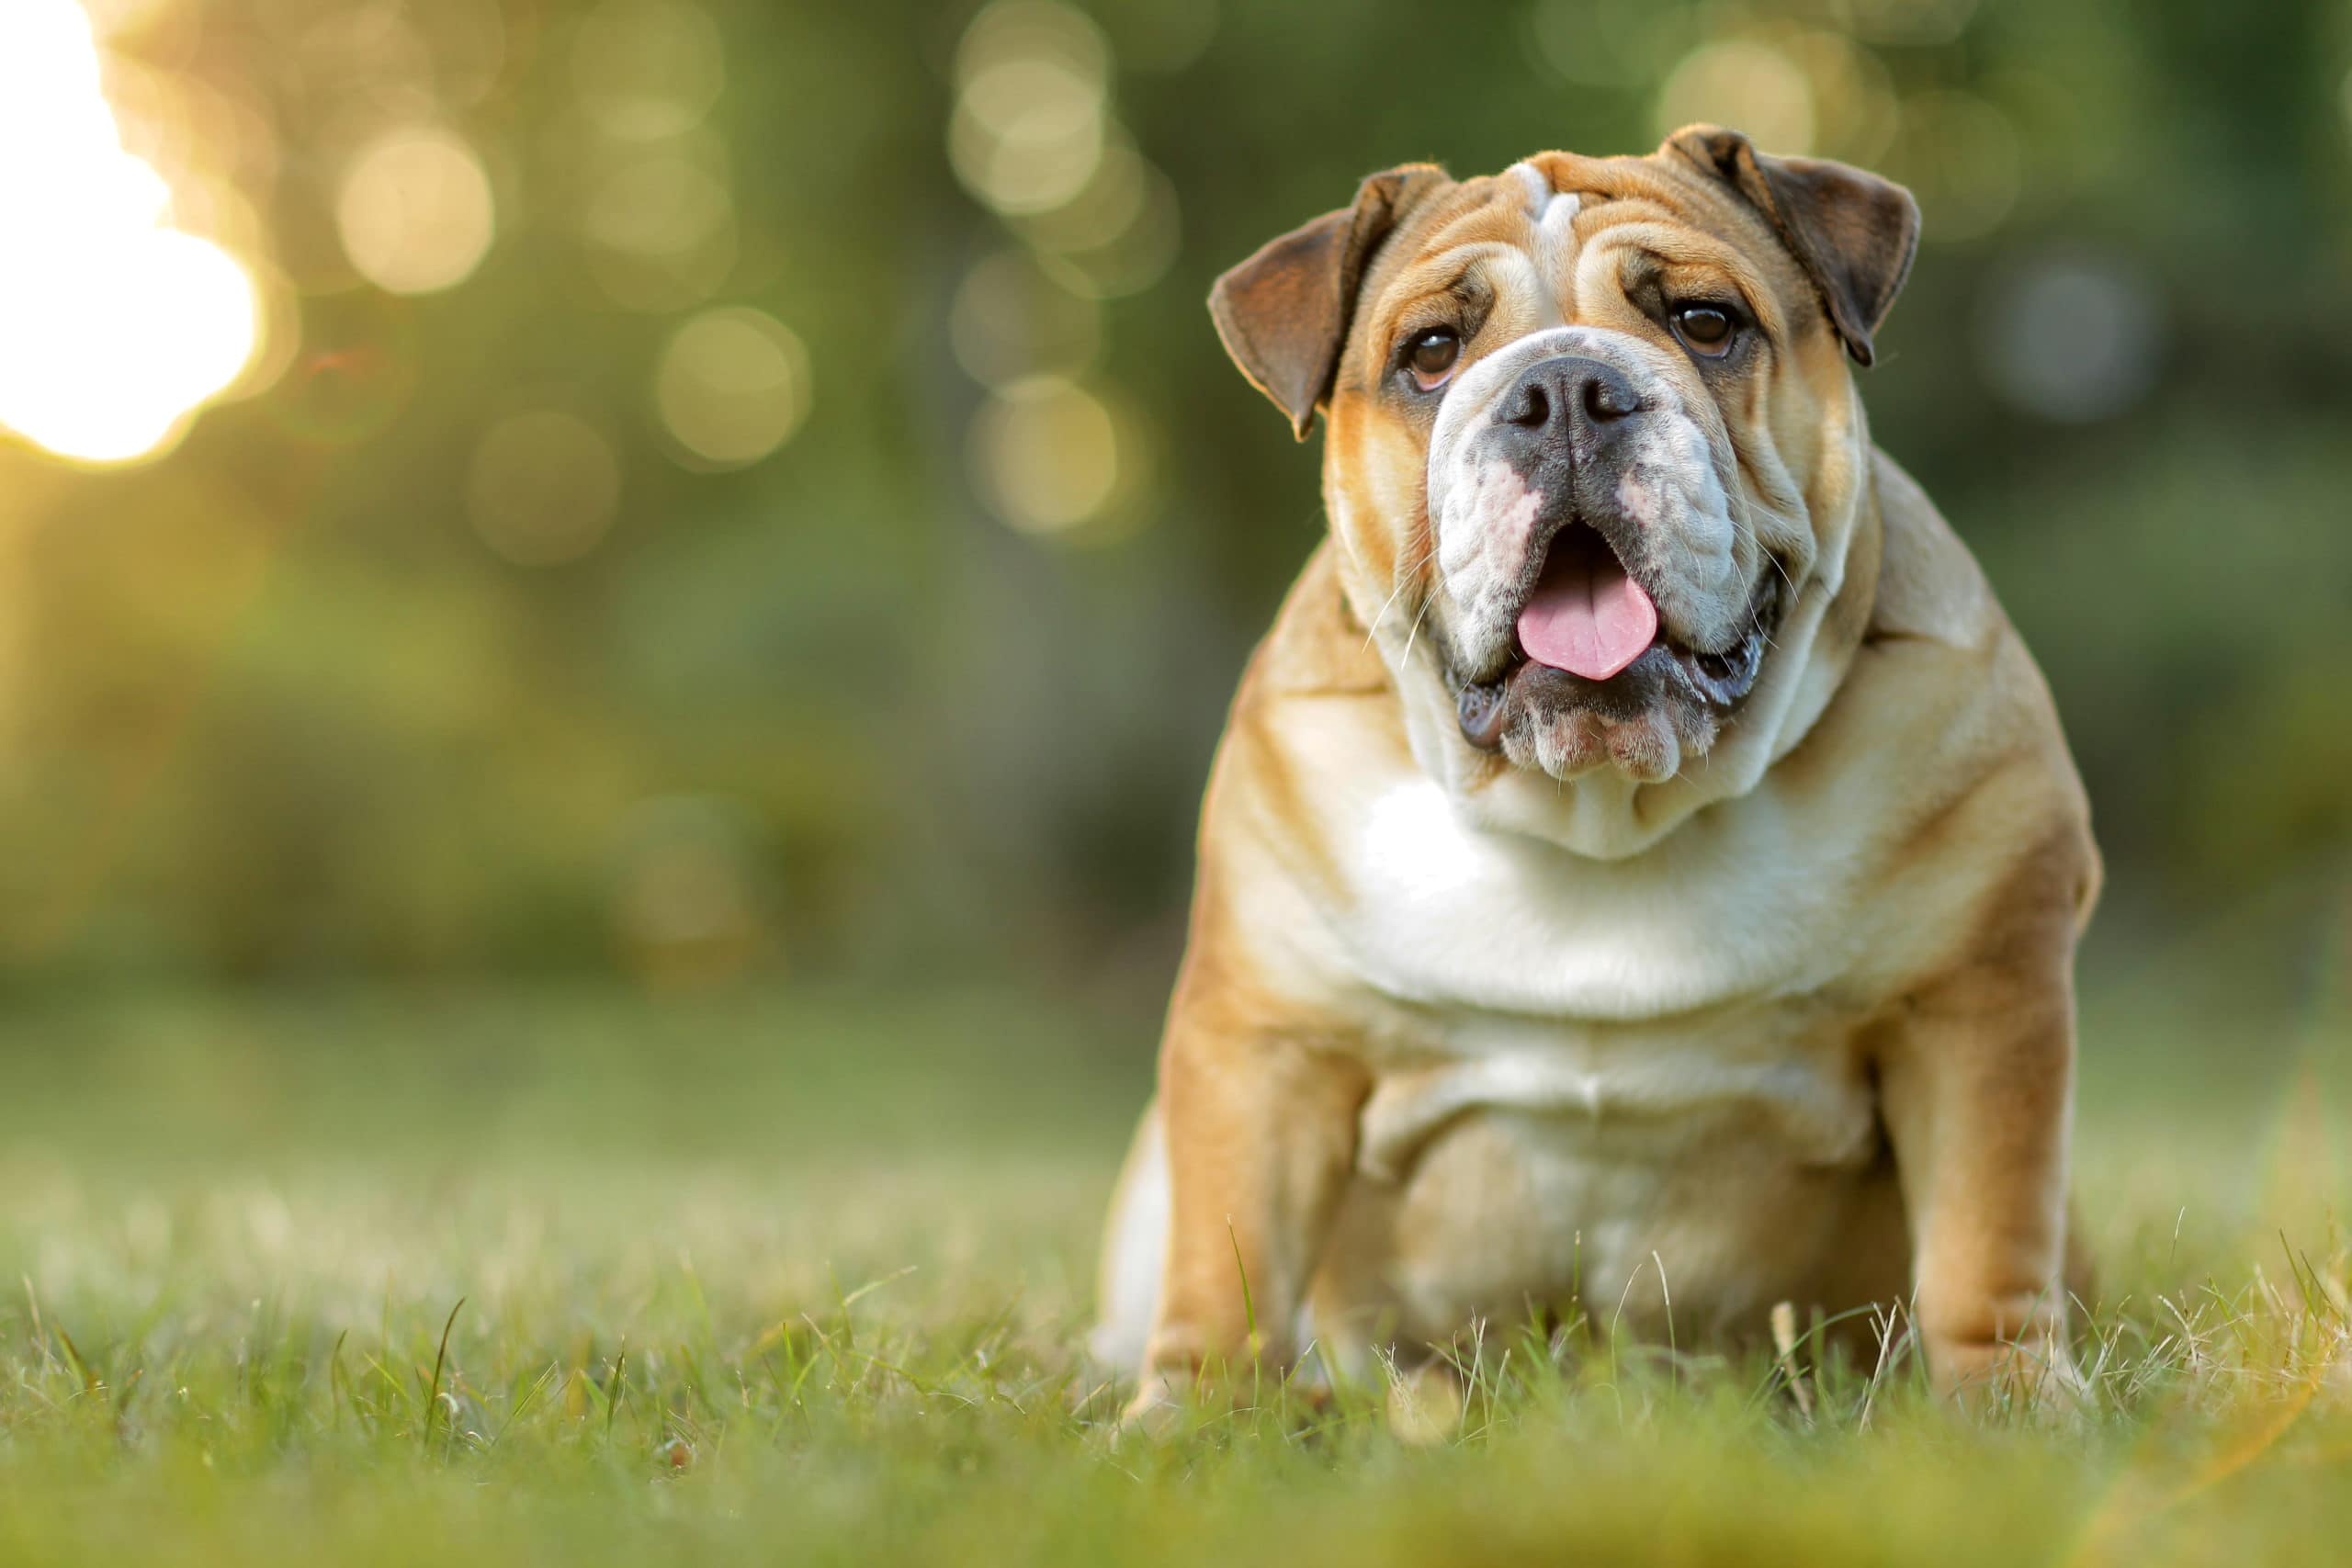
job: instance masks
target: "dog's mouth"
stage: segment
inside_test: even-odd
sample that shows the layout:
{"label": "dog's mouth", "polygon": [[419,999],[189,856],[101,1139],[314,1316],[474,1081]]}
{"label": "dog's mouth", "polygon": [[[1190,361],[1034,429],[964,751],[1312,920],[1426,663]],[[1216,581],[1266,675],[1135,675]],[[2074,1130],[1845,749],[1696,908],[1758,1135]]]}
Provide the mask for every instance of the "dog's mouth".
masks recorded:
{"label": "dog's mouth", "polygon": [[1777,574],[1769,558],[1751,594],[1746,632],[1729,648],[1713,651],[1689,648],[1665,633],[1650,592],[1630,572],[1600,530],[1573,519],[1554,536],[1519,616],[1511,660],[1498,674],[1483,681],[1458,682],[1458,719],[1465,739],[1482,750],[1498,750],[1513,719],[1535,705],[1590,704],[1615,708],[1676,694],[1720,713],[1734,709],[1754,686],[1781,608]]}
{"label": "dog's mouth", "polygon": [[1654,600],[1597,529],[1572,522],[1549,541],[1539,575],[1516,619],[1517,645],[1524,659],[1595,682],[1608,681],[1634,661],[1658,637],[1659,621]]}

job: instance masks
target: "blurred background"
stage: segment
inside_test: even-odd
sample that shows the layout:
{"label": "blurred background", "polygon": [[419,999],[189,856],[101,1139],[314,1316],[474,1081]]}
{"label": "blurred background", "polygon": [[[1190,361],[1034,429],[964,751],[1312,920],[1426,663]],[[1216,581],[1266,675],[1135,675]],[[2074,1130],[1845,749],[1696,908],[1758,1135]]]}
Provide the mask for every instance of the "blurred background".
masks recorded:
{"label": "blurred background", "polygon": [[[362,982],[397,998],[577,984],[653,999],[1014,992],[1095,1019],[1068,1048],[1138,1081],[1180,940],[1197,791],[1241,661],[1318,535],[1316,458],[1225,363],[1200,302],[1215,273],[1396,161],[1487,173],[1539,148],[1638,152],[1693,118],[1887,171],[1918,194],[1926,243],[1865,386],[1875,428],[1971,541],[2049,672],[2093,795],[2112,877],[2086,976],[2107,1061],[2138,1061],[2141,1021],[2233,1069],[2307,1054],[2342,987],[2352,829],[2352,6],[2096,0],[1544,0],[1462,7],[1291,0],[5,0],[0,24],[0,985],[25,1019],[70,998],[301,995]],[[1010,1054],[1037,1035],[1015,1013],[982,1032]],[[16,1030],[19,1057],[92,1043]]]}

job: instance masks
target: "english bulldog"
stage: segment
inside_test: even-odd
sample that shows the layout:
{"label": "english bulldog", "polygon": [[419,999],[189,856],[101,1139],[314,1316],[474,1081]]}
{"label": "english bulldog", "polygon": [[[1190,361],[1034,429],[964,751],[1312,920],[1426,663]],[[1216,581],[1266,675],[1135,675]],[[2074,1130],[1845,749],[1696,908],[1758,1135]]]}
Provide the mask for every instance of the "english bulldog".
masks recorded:
{"label": "english bulldog", "polygon": [[1246,1359],[1425,1354],[1473,1322],[1588,1321],[1683,1348],[1758,1341],[1777,1303],[1815,1322],[1895,1308],[1939,1390],[2004,1387],[2066,1373],[2074,951],[2100,880],[2086,803],[2043,680],[1970,555],[1916,483],[1873,444],[1855,381],[1911,265],[1920,219],[1904,188],[1839,163],[1762,154],[1737,132],[1695,125],[1644,157],[1545,153],[1464,182],[1420,164],[1365,178],[1351,203],[1273,241],[1217,280],[1209,305],[1226,348],[1304,439],[1320,414],[1328,530],[1245,673],[1207,785],[1188,944],[1165,1027],[1157,1082],[1110,1210],[1095,1351],[1137,1369],[1136,1415]]}

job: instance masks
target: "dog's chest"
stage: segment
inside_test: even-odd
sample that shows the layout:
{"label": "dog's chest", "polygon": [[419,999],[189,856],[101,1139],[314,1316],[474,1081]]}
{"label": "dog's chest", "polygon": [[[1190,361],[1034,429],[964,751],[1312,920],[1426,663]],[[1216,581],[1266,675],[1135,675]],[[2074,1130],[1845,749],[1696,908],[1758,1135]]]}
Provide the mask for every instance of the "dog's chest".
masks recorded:
{"label": "dog's chest", "polygon": [[1646,854],[1617,863],[1590,860],[1534,840],[1466,828],[1438,784],[1418,779],[1385,790],[1361,818],[1350,862],[1352,896],[1334,917],[1337,937],[1357,978],[1384,996],[1426,1007],[1594,1022],[1638,1023],[1815,989],[1843,969],[1855,945],[1834,849],[1799,851],[1788,828],[1763,809],[1731,832],[1694,824]]}
{"label": "dog's chest", "polygon": [[1836,986],[1856,946],[1834,869],[1793,853],[1769,815],[1635,862],[1602,863],[1462,826],[1436,784],[1399,784],[1373,805],[1356,848],[1354,897],[1337,919],[1337,936],[1359,981],[1395,1002],[1396,1031],[1369,1047],[1378,1086],[1363,1115],[1363,1164],[1369,1173],[1403,1176],[1430,1139],[1465,1113],[1493,1110],[1532,1114],[1584,1142],[1601,1135],[1631,1158],[1648,1145],[1661,1160],[1731,1119],[1767,1135],[1800,1164],[1842,1164],[1863,1154],[1874,1134],[1871,1100],[1847,1048],[1852,1021]]}

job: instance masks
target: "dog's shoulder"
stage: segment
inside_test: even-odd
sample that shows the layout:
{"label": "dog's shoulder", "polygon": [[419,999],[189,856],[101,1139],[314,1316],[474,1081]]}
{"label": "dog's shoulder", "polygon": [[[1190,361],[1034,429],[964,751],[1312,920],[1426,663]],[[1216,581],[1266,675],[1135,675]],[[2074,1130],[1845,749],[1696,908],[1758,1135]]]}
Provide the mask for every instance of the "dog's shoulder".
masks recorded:
{"label": "dog's shoulder", "polygon": [[[1815,786],[1844,813],[1874,823],[1885,882],[1901,904],[1939,913],[1908,923],[1952,932],[2025,920],[2045,904],[2079,926],[2096,896],[2100,870],[2086,798],[2046,681],[1969,549],[1910,476],[1881,453],[1874,474],[1884,530],[1875,603],[1857,660],[1820,736],[1838,765]],[[1962,947],[1979,950],[1986,934],[1977,929]]]}
{"label": "dog's shoulder", "polygon": [[1969,550],[1917,482],[1884,452],[1872,455],[1874,491],[1883,525],[1883,542],[1866,643],[1924,641],[1959,649],[1985,649],[2007,625],[1987,581]]}
{"label": "dog's shoulder", "polygon": [[1408,774],[1412,765],[1388,671],[1345,597],[1335,545],[1326,538],[1306,565],[1250,660],[1230,710],[1206,791],[1198,851],[1193,944],[1225,973],[1252,976],[1253,994],[1288,998],[1283,1005],[1323,1006],[1351,985],[1348,964],[1328,937],[1327,915],[1355,897],[1351,828],[1382,789]]}
{"label": "dog's shoulder", "polygon": [[1987,760],[2024,751],[2071,784],[2073,776],[2051,694],[2035,662],[1970,549],[1915,480],[1883,452],[1874,457],[1874,492],[1883,525],[1874,593],[1859,658],[1846,682],[1843,705],[1882,743],[1900,735],[1947,772],[1965,754]]}
{"label": "dog's shoulder", "polygon": [[1340,575],[1336,545],[1323,540],[1288,592],[1274,623],[1253,653],[1235,696],[1213,773],[1204,827],[1243,840],[1261,840],[1287,860],[1303,855],[1315,861],[1354,788],[1411,763],[1395,705],[1391,675],[1349,604]]}

